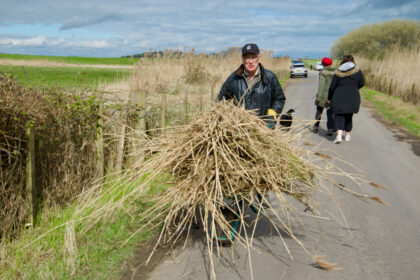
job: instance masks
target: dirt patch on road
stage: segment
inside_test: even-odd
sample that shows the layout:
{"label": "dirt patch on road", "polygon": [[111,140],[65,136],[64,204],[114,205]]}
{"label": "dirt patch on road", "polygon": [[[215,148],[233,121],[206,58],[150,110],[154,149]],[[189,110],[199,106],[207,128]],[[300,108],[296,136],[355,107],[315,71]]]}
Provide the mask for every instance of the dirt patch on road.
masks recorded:
{"label": "dirt patch on road", "polygon": [[390,130],[393,134],[396,140],[405,142],[411,145],[412,151],[418,156],[420,156],[420,137],[415,136],[406,129],[397,123],[391,121],[381,114],[376,109],[370,102],[363,99],[361,104],[365,107],[372,109],[372,116]]}
{"label": "dirt patch on road", "polygon": [[123,265],[124,271],[123,275],[118,279],[123,280],[146,280],[149,274],[167,255],[171,250],[170,246],[164,247],[159,245],[155,250],[151,259],[146,265],[147,260],[149,257],[157,241],[157,236],[155,239],[149,242],[139,245],[134,252],[133,257],[125,261]]}

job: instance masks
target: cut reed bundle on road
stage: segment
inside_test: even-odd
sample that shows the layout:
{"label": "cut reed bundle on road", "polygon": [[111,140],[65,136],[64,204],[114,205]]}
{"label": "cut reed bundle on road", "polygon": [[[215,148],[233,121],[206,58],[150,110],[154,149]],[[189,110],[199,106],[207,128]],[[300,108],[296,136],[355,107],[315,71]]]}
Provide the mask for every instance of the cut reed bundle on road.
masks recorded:
{"label": "cut reed bundle on road", "polygon": [[[148,179],[143,182],[143,186],[162,174],[169,174],[167,181],[170,186],[166,191],[156,198],[154,205],[143,217],[152,224],[161,218],[163,225],[159,242],[175,243],[182,234],[198,221],[202,223],[210,254],[212,254],[215,243],[216,232],[232,239],[232,220],[222,213],[224,209],[236,212],[240,226],[234,230],[241,233],[237,235],[237,240],[246,247],[251,248],[253,236],[259,218],[252,226],[252,234],[246,235],[248,226],[244,213],[246,206],[251,204],[259,210],[258,218],[264,216],[270,220],[281,238],[284,233],[301,244],[299,240],[294,236],[290,219],[297,211],[295,201],[303,205],[301,211],[308,209],[315,211],[315,206],[311,201],[313,193],[323,191],[321,185],[316,185],[317,177],[316,167],[308,162],[308,151],[300,148],[294,143],[296,135],[278,130],[267,129],[266,124],[254,114],[229,103],[218,103],[209,111],[204,113],[189,125],[177,129],[146,144],[149,160],[141,162],[130,180],[149,174]],[[269,211],[265,204],[270,206],[270,201],[265,197],[268,192],[277,199],[279,211]]]}
{"label": "cut reed bundle on road", "polygon": [[[165,221],[166,229],[176,224],[177,228],[175,235],[189,227],[191,222],[196,219],[195,212],[196,207],[201,210],[199,219],[203,221],[206,229],[216,224],[227,233],[230,229],[228,221],[221,214],[220,209],[225,206],[224,199],[239,197],[250,204],[256,194],[263,196],[268,191],[273,191],[280,200],[285,200],[284,195],[292,196],[307,207],[310,207],[310,194],[314,189],[313,182],[314,170],[301,159],[300,151],[296,150],[290,142],[291,135],[267,129],[265,123],[253,114],[230,104],[220,103],[187,126],[168,136],[152,142],[148,147],[151,157],[140,170],[138,175],[143,174],[146,170],[154,174],[163,173],[170,173],[173,181],[173,186],[159,198],[154,210],[166,216]],[[181,223],[176,219],[181,211],[182,217]],[[208,238],[211,243],[212,232],[208,231]],[[209,217],[212,225],[207,225]],[[169,240],[176,237],[170,235]]]}

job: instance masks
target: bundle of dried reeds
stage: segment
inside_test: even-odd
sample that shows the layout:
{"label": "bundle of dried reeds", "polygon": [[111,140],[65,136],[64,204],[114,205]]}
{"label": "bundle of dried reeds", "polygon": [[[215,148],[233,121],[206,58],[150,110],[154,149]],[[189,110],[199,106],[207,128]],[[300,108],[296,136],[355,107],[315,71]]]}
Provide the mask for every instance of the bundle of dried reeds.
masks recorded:
{"label": "bundle of dried reeds", "polygon": [[[291,133],[268,129],[265,123],[254,114],[230,103],[218,103],[209,111],[199,116],[189,125],[178,129],[148,143],[147,148],[149,159],[142,162],[133,178],[149,174],[144,185],[163,174],[167,174],[165,181],[171,186],[156,199],[156,203],[143,217],[151,223],[163,216],[163,227],[160,242],[174,242],[198,220],[202,223],[211,254],[216,235],[221,233],[231,239],[232,230],[246,234],[237,234],[237,240],[247,247],[251,247],[253,235],[247,237],[245,229],[247,225],[244,212],[247,205],[253,205],[254,209],[258,209],[258,217],[265,216],[271,221],[278,232],[286,233],[296,240],[291,229],[290,212],[296,211],[296,205],[290,202],[289,198],[304,205],[303,209],[315,209],[311,203],[311,193],[318,190],[314,183],[316,172],[306,159],[307,151],[299,148],[293,142],[294,137]],[[269,215],[270,201],[265,197],[268,191],[278,200],[280,211]],[[234,219],[239,221],[240,227],[232,229],[232,221],[226,211],[234,213]],[[253,233],[258,222],[253,223]]]}

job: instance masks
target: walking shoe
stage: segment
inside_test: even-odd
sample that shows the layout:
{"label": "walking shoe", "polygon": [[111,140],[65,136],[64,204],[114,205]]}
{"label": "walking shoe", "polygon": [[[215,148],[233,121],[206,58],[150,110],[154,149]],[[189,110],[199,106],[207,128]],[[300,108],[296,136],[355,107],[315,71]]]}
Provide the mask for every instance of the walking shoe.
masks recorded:
{"label": "walking shoe", "polygon": [[339,143],[343,140],[342,139],[341,135],[337,135],[337,136],[334,141],[335,144],[341,144]]}
{"label": "walking shoe", "polygon": [[312,131],[314,133],[318,133],[318,129],[320,129],[316,126],[313,126]]}
{"label": "walking shoe", "polygon": [[346,134],[345,137],[345,141],[350,141],[351,139],[351,135],[350,134]]}
{"label": "walking shoe", "polygon": [[328,136],[332,136],[334,131],[333,129],[328,129],[326,136],[327,135]]}

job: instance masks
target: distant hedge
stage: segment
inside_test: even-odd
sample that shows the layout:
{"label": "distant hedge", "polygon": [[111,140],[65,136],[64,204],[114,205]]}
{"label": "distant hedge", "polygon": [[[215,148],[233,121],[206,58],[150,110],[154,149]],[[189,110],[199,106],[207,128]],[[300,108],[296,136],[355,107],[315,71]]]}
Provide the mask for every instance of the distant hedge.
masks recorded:
{"label": "distant hedge", "polygon": [[386,51],[397,45],[401,48],[406,48],[410,49],[415,48],[420,48],[420,21],[414,20],[392,20],[386,22],[369,25],[364,25],[357,29],[351,31],[337,40],[332,47],[330,52],[333,57],[340,57],[346,54],[357,54],[373,58],[383,57]]}

